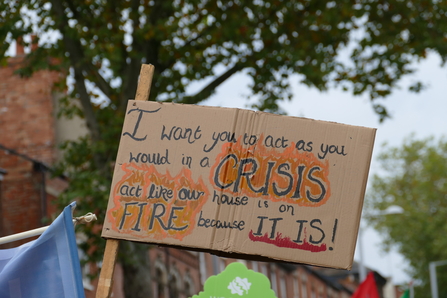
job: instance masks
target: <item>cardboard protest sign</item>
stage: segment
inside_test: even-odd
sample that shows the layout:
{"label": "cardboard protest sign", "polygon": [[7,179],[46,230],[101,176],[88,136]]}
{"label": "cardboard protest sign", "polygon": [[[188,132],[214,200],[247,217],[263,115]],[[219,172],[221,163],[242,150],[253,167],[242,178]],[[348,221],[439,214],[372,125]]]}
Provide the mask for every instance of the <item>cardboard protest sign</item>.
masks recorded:
{"label": "cardboard protest sign", "polygon": [[262,297],[265,298],[277,298],[274,292],[270,287],[270,281],[266,276],[260,273],[247,269],[247,267],[241,263],[235,262],[229,264],[224,271],[217,275],[209,277],[204,284],[204,290],[197,295],[195,295],[191,298],[207,298],[211,297],[228,298],[233,297],[256,298]]}
{"label": "cardboard protest sign", "polygon": [[374,129],[245,110],[137,101],[129,101],[120,143],[102,237],[176,246],[213,252],[265,257],[273,259],[346,269],[351,268],[375,134]]}

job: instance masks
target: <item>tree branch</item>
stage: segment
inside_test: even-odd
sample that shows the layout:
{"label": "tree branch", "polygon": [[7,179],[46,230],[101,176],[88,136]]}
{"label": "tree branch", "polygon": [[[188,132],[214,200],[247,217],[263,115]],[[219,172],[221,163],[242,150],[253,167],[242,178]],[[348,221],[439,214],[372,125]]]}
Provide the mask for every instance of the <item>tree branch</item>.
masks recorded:
{"label": "tree branch", "polygon": [[[70,63],[74,70],[74,76],[76,89],[80,97],[80,100],[87,123],[89,129],[93,140],[95,143],[101,139],[99,126],[95,115],[85,83],[85,79],[83,73],[82,65],[84,58],[82,47],[79,41],[73,37],[70,37],[76,32],[67,32],[70,28],[61,1],[56,0],[52,0],[52,8],[59,22],[58,27],[63,37],[64,42],[70,58]],[[101,167],[100,159],[96,156],[95,161],[98,167]]]}
{"label": "tree branch", "polygon": [[[124,69],[122,95],[120,99],[119,108],[122,111],[124,111],[127,105],[127,100],[135,96],[136,90],[138,83],[139,70],[141,65],[141,59],[138,59],[138,53],[142,52],[143,48],[141,40],[136,34],[140,25],[138,9],[140,1],[138,0],[132,0],[130,7],[132,7],[128,17],[132,20],[133,28],[132,35],[133,41],[132,46],[133,50],[133,54],[131,54],[122,61],[125,63]],[[131,58],[129,62],[127,62],[127,58]],[[127,53],[125,50],[122,52]]]}
{"label": "tree branch", "polygon": [[[83,68],[82,70],[94,76],[96,85],[106,96],[110,98],[113,94],[113,90],[107,82],[100,74],[98,68],[94,66],[91,62],[84,61],[82,64]],[[67,1],[68,8],[70,9],[73,14],[73,17],[79,21],[83,16],[83,14],[81,14],[77,11],[75,6],[72,1]],[[94,18],[94,15],[87,10],[88,14],[87,18],[84,16],[83,20],[88,20]],[[79,50],[82,54],[82,47],[76,50]],[[86,11],[82,12],[86,14]]]}
{"label": "tree branch", "polygon": [[110,85],[99,72],[97,68],[91,63],[87,63],[89,64],[83,70],[94,76],[95,80],[95,84],[109,99],[114,94],[113,89]]}
{"label": "tree branch", "polygon": [[196,104],[206,99],[211,96],[214,92],[216,88],[237,72],[243,69],[245,67],[240,63],[236,63],[233,67],[229,69],[206,86],[200,91],[194,95],[192,96],[185,96],[181,101],[181,103],[190,104]]}

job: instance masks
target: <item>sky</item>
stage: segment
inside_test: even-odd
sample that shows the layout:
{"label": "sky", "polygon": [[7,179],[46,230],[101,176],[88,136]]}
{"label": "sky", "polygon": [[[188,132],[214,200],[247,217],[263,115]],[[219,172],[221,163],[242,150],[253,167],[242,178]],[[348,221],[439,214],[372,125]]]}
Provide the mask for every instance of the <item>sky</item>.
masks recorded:
{"label": "sky", "polygon": [[[280,104],[288,115],[335,122],[352,125],[377,128],[376,137],[370,169],[370,177],[379,171],[377,156],[382,150],[382,146],[386,141],[390,146],[398,147],[402,144],[404,139],[414,134],[417,139],[433,136],[439,138],[447,135],[447,67],[442,68],[440,58],[434,54],[430,54],[427,60],[416,64],[418,71],[401,82],[401,88],[396,90],[382,102],[387,108],[392,117],[381,124],[378,117],[373,111],[368,96],[354,97],[350,93],[335,89],[322,93],[317,90],[298,83],[298,78],[293,83],[294,100]],[[363,233],[362,239],[365,265],[386,277],[391,277],[395,284],[401,284],[409,282],[410,278],[405,272],[407,264],[403,257],[397,253],[395,249],[386,254],[381,248],[382,237],[374,230],[362,221]],[[243,95],[249,94],[247,86],[250,82],[249,78],[242,73],[234,76],[218,88],[216,94],[204,103],[205,105],[238,108],[247,108]],[[406,87],[419,79],[429,87],[417,94],[409,92]],[[353,260],[360,261],[358,246]]]}

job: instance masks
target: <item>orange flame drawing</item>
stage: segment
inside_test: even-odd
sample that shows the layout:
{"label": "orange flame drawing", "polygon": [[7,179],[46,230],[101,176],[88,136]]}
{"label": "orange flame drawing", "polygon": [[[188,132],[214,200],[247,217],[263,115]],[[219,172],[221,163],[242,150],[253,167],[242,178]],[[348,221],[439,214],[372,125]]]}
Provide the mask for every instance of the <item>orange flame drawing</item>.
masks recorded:
{"label": "orange flame drawing", "polygon": [[107,215],[108,219],[112,224],[112,228],[121,233],[131,234],[140,238],[164,239],[169,237],[181,240],[193,231],[196,216],[209,197],[209,192],[201,178],[196,182],[192,179],[191,170],[185,168],[173,178],[167,170],[165,174],[159,173],[153,165],[137,165],[133,163],[125,163],[120,167],[125,173],[121,180],[116,184],[113,193],[114,206]]}

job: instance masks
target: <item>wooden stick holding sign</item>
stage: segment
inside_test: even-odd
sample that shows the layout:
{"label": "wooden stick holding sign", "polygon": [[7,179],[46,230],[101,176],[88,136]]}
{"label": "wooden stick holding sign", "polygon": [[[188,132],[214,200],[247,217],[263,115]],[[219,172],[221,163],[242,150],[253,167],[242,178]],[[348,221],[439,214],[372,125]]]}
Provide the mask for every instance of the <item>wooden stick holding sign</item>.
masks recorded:
{"label": "wooden stick holding sign", "polygon": [[[106,244],[102,267],[100,275],[96,294],[96,298],[108,298],[110,297],[113,284],[113,275],[115,267],[117,252],[118,252],[119,240],[111,239],[107,239]],[[152,80],[154,72],[154,66],[147,64],[143,64],[141,68],[139,81],[137,89],[136,96],[135,100],[146,101],[148,100],[150,93]]]}

